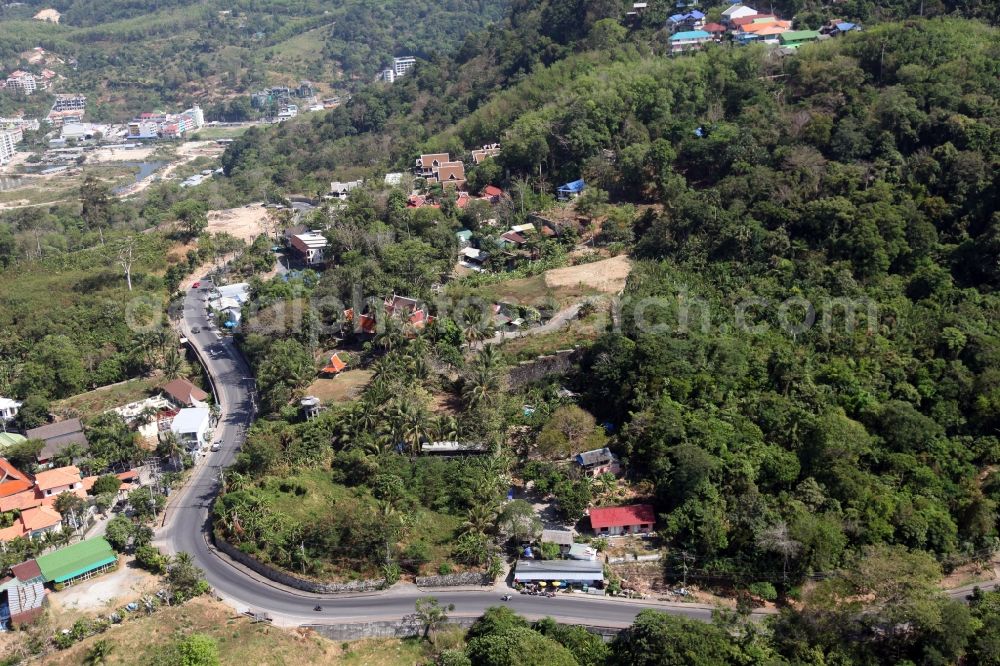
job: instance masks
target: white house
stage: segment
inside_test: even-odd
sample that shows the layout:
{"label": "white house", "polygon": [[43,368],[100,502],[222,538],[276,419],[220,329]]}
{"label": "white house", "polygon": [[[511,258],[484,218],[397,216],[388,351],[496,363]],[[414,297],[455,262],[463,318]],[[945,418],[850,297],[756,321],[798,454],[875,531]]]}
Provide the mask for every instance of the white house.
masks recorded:
{"label": "white house", "polygon": [[22,404],[23,403],[4,397],[0,397],[0,421],[7,422],[13,420],[17,415]]}
{"label": "white house", "polygon": [[193,451],[201,449],[208,444],[210,437],[209,433],[210,427],[210,411],[206,408],[186,408],[180,410],[174,418],[171,426],[171,430],[181,444]]}
{"label": "white house", "polygon": [[346,200],[351,191],[362,186],[364,182],[361,180],[354,180],[356,181],[340,182],[337,181],[331,182],[330,191],[331,195],[342,200]]}
{"label": "white house", "polygon": [[738,3],[732,5],[722,12],[722,20],[726,23],[730,23],[735,19],[756,15],[758,11],[752,8]]}
{"label": "white house", "polygon": [[293,235],[290,240],[292,248],[299,256],[304,263],[311,265],[323,263],[324,259],[324,251],[329,244],[326,238],[318,231],[311,232]]}

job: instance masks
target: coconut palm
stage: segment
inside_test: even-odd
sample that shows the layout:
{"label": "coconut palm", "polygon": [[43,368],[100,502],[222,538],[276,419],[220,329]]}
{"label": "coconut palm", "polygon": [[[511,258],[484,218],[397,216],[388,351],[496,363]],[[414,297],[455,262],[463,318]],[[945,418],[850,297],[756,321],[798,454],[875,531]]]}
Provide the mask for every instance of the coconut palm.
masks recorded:
{"label": "coconut palm", "polygon": [[486,402],[500,390],[500,379],[498,373],[491,369],[476,366],[466,378],[462,388],[462,396],[467,406],[474,407]]}
{"label": "coconut palm", "polygon": [[475,360],[475,365],[484,369],[493,370],[503,367],[503,358],[502,353],[498,347],[492,346],[486,346],[477,353]]}
{"label": "coconut palm", "polygon": [[157,445],[156,453],[163,458],[168,458],[172,467],[177,468],[180,466],[181,456],[183,452],[183,448],[173,432],[167,432],[162,434]]}
{"label": "coconut palm", "polygon": [[493,529],[498,513],[495,506],[490,503],[484,502],[475,504],[470,507],[462,526],[462,533],[472,533],[485,534],[489,532]]}
{"label": "coconut palm", "polygon": [[463,330],[463,335],[469,347],[472,348],[478,343],[492,336],[491,332],[485,325],[480,322],[475,322],[467,325]]}
{"label": "coconut palm", "polygon": [[56,463],[61,466],[66,466],[73,465],[76,460],[82,457],[86,450],[79,444],[74,443],[68,445],[59,452],[55,457]]}
{"label": "coconut palm", "polygon": [[163,356],[163,361],[161,365],[164,375],[168,379],[174,379],[180,376],[183,365],[183,361],[177,350],[173,347],[168,347]]}
{"label": "coconut palm", "polygon": [[417,455],[420,450],[421,443],[428,439],[429,431],[427,414],[422,406],[409,402],[401,402],[397,406],[392,415],[394,435],[407,446],[412,455]]}
{"label": "coconut palm", "polygon": [[437,441],[453,441],[457,439],[459,434],[458,423],[454,416],[444,414],[435,418],[431,427],[434,436]]}
{"label": "coconut palm", "polygon": [[140,428],[149,424],[155,421],[158,413],[157,409],[151,406],[145,406],[135,417],[132,423],[136,428]]}
{"label": "coconut palm", "polygon": [[403,330],[399,320],[393,317],[385,317],[384,322],[373,341],[376,346],[381,348],[386,351],[391,351],[399,346],[404,340]]}

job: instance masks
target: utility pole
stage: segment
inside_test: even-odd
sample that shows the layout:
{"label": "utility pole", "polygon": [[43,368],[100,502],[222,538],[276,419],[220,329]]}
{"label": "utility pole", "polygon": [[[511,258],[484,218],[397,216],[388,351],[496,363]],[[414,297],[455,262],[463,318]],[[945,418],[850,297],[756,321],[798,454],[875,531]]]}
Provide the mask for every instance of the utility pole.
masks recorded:
{"label": "utility pole", "polygon": [[682,587],[686,588],[687,584],[688,564],[689,561],[693,561],[695,559],[685,550],[680,553],[681,557],[682,567]]}

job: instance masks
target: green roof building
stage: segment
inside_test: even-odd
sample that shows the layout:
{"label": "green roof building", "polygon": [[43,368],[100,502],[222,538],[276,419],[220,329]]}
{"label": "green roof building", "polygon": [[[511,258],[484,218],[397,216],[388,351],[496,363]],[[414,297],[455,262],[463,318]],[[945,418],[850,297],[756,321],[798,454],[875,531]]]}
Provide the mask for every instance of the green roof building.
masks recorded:
{"label": "green roof building", "polygon": [[64,585],[70,585],[81,580],[85,580],[110,569],[117,564],[117,556],[104,538],[98,537],[81,542],[38,557],[36,561],[44,581]]}
{"label": "green roof building", "polygon": [[787,31],[778,35],[781,46],[791,48],[796,48],[805,43],[816,41],[819,38],[820,32],[812,30],[794,30],[792,31]]}
{"label": "green roof building", "polygon": [[16,433],[0,432],[0,452],[9,447],[26,441],[25,437]]}

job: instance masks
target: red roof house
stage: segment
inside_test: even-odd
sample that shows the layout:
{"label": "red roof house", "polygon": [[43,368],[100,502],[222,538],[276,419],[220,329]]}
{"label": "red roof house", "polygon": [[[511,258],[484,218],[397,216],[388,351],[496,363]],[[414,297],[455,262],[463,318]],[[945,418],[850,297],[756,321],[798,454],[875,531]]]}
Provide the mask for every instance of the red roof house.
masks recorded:
{"label": "red roof house", "polygon": [[591,527],[596,535],[613,535],[647,533],[652,530],[656,521],[655,509],[650,504],[639,504],[627,506],[594,508],[590,508],[590,517]]}
{"label": "red roof house", "polygon": [[321,371],[328,374],[338,374],[344,370],[348,365],[335,352],[331,357],[328,365]]}
{"label": "red roof house", "polygon": [[481,198],[490,202],[491,203],[498,203],[503,194],[503,190],[498,187],[491,185],[487,185],[481,193]]}
{"label": "red roof house", "polygon": [[0,458],[0,497],[5,497],[17,494],[32,488],[34,484],[29,479],[27,475],[19,471],[4,458]]}

